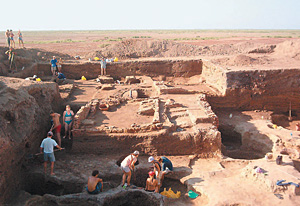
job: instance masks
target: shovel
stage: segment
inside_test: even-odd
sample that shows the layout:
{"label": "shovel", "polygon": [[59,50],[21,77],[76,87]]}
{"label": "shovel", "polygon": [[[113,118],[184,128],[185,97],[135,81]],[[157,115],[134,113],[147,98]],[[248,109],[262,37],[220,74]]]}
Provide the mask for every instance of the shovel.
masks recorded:
{"label": "shovel", "polygon": [[[27,157],[27,159],[32,159],[38,156],[43,154],[43,152],[39,152],[41,153],[31,154],[30,153]],[[54,152],[66,149],[64,148],[60,149],[55,149]]]}

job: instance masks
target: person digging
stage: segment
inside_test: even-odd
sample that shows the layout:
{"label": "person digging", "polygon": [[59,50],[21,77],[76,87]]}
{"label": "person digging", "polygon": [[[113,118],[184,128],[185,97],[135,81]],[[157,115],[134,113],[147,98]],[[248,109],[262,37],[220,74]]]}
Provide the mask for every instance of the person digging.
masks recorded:
{"label": "person digging", "polygon": [[[121,169],[123,173],[122,182],[122,187],[130,187],[130,183],[132,171],[134,170],[135,165],[134,165],[137,160],[138,155],[139,157],[139,153],[138,151],[134,151],[134,152],[126,157],[121,163]],[[127,177],[127,183],[125,183],[126,179],[126,175]]]}
{"label": "person digging", "polygon": [[53,173],[54,167],[55,158],[53,148],[56,147],[61,150],[64,149],[57,144],[55,140],[52,139],[53,135],[53,133],[52,132],[48,132],[47,137],[42,142],[40,146],[40,152],[44,154],[44,173],[46,173],[47,167],[47,162],[50,161],[51,165],[51,171],[50,175],[55,175],[54,171]]}

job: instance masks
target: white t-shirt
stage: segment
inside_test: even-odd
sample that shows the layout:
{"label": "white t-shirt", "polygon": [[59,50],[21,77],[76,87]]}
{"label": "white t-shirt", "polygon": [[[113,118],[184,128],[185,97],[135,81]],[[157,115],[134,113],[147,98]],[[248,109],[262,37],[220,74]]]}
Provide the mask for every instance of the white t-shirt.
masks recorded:
{"label": "white t-shirt", "polygon": [[44,153],[53,153],[53,148],[57,146],[57,145],[56,141],[48,137],[46,138],[42,141],[42,142],[40,147],[44,148]]}
{"label": "white t-shirt", "polygon": [[121,162],[121,166],[124,167],[128,166],[128,167],[133,163],[131,162],[136,162],[137,160],[137,158],[133,155],[129,155]]}

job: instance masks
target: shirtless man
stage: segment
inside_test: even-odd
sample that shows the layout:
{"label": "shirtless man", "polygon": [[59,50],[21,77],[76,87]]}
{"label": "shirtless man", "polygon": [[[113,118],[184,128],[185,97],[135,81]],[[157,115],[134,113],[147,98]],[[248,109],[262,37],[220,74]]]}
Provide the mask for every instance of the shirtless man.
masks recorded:
{"label": "shirtless man", "polygon": [[7,39],[8,48],[9,46],[10,48],[10,32],[8,28],[6,32],[5,31],[5,35]]}
{"label": "shirtless man", "polygon": [[92,176],[89,177],[88,180],[87,192],[90,194],[97,194],[103,191],[103,180],[100,178],[98,178],[99,172],[98,170],[94,170],[92,173]]}
{"label": "shirtless man", "polygon": [[60,135],[61,131],[61,127],[62,127],[59,119],[61,115],[57,113],[54,113],[52,110],[50,113],[51,118],[52,116],[53,124],[53,129],[52,127],[50,131],[54,130],[55,128],[55,133],[56,133],[59,146],[61,146],[61,137]]}
{"label": "shirtless man", "polygon": [[154,173],[155,175],[154,171],[151,171],[147,174],[149,174],[149,178],[147,178],[146,185],[146,186],[145,190],[151,192],[158,192],[156,193],[160,192],[158,190],[158,182],[155,178],[154,180]]}

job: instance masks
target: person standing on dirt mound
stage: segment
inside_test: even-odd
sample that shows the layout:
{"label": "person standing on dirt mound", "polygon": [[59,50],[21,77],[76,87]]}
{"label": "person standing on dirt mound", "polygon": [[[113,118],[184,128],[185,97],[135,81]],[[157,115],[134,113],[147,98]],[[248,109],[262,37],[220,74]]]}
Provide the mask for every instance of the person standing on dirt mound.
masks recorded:
{"label": "person standing on dirt mound", "polygon": [[50,161],[51,165],[51,175],[55,175],[54,171],[53,173],[54,167],[55,158],[53,148],[56,147],[61,150],[62,148],[57,144],[55,140],[52,139],[53,134],[50,130],[47,135],[47,139],[46,137],[42,142],[40,146],[40,150],[44,155],[44,173],[46,173],[47,167],[47,162]]}
{"label": "person standing on dirt mound", "polygon": [[106,64],[106,59],[103,57],[100,62],[101,68],[101,76],[105,75],[104,76],[106,75],[106,66],[107,62]]}
{"label": "person standing on dirt mound", "polygon": [[54,113],[52,110],[50,113],[51,118],[52,116],[53,124],[53,128],[51,128],[50,132],[51,130],[51,133],[54,128],[56,133],[59,146],[61,146],[61,127],[62,127],[59,119],[61,115],[57,113]]}
{"label": "person standing on dirt mound", "polygon": [[9,46],[10,48],[10,32],[8,28],[6,32],[5,31],[5,35],[7,39],[8,48]]}
{"label": "person standing on dirt mound", "polygon": [[14,46],[12,47],[15,48],[14,34],[13,33],[11,29],[10,31],[10,44],[11,48],[13,43]]}
{"label": "person standing on dirt mound", "polygon": [[54,58],[50,61],[51,67],[51,71],[53,76],[55,76],[57,72],[57,60],[55,56],[52,57]]}
{"label": "person standing on dirt mound", "polygon": [[[139,156],[139,152],[138,151],[134,151],[134,152],[126,157],[121,163],[121,169],[123,173],[122,182],[122,187],[130,187],[131,173],[132,170],[133,172],[135,165],[136,160],[137,162],[137,157]],[[127,184],[125,183],[126,179],[126,175],[127,177]]]}
{"label": "person standing on dirt mound", "polygon": [[88,185],[86,189],[89,194],[98,194],[103,191],[103,181],[102,179],[97,176],[99,176],[99,172],[98,170],[94,170],[92,173],[92,177],[91,175],[88,179]]}
{"label": "person standing on dirt mound", "polygon": [[20,46],[22,43],[22,48],[24,48],[23,36],[22,35],[21,31],[19,30],[18,34],[18,38],[19,48],[21,48]]}

